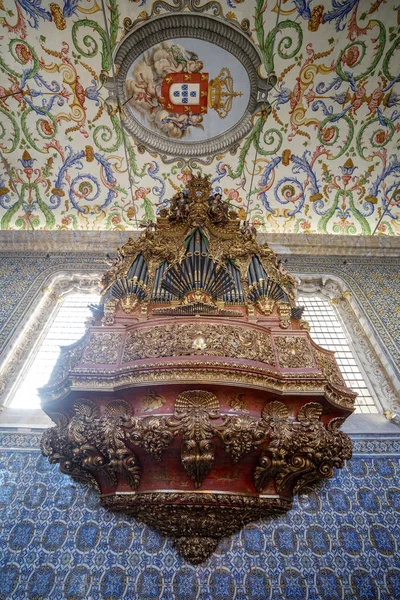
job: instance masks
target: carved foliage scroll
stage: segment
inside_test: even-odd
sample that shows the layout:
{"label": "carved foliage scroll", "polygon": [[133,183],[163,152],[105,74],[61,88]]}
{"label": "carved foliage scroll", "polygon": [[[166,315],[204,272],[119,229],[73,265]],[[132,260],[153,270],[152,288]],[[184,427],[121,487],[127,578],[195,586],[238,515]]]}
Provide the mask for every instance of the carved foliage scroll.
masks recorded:
{"label": "carved foliage scroll", "polygon": [[116,487],[118,474],[122,472],[132,489],[137,489],[140,482],[140,470],[137,457],[127,444],[128,437],[127,430],[131,424],[132,415],[130,405],[120,400],[110,402],[106,407],[104,416],[100,419],[99,410],[93,402],[81,398],[74,403],[74,414],[71,419],[59,414],[57,421],[52,414],[52,420],[56,420],[57,426],[45,431],[42,438],[41,447],[43,454],[49,457],[50,462],[59,462],[61,470],[79,479],[88,480],[95,482],[105,481],[109,485]]}
{"label": "carved foliage scroll", "polygon": [[315,354],[318,366],[320,369],[331,383],[341,386],[345,385],[343,377],[335,360],[334,356],[330,355],[319,350],[315,350]]}
{"label": "carved foliage scroll", "polygon": [[214,461],[214,451],[212,419],[217,419],[219,415],[219,403],[216,397],[208,391],[185,391],[176,398],[174,415],[176,420],[170,426],[178,428],[182,436],[181,457],[182,464],[194,483],[198,489],[207,475]]}
{"label": "carved foliage scroll", "polygon": [[193,343],[197,336],[201,335],[205,341],[205,347],[201,350],[201,354],[253,360],[263,362],[271,365],[275,363],[270,337],[265,333],[247,328],[224,325],[213,325],[209,323],[197,324],[169,324],[138,329],[128,333],[123,356],[124,363],[147,358],[160,358],[166,356],[181,356],[195,354]]}
{"label": "carved foliage scroll", "polygon": [[97,364],[113,364],[117,362],[120,347],[122,343],[122,333],[116,332],[109,332],[105,333],[101,332],[93,332],[90,336],[88,343],[85,348],[83,356],[83,360],[88,363]]}
{"label": "carved foliage scroll", "polygon": [[319,403],[312,402],[301,407],[295,420],[289,413],[288,407],[281,402],[273,401],[266,405],[259,420],[247,415],[221,417],[218,399],[212,393],[201,390],[190,390],[182,393],[176,398],[174,415],[135,417],[129,404],[121,400],[113,400],[106,405],[103,416],[91,401],[82,399],[75,402],[73,416],[69,419],[63,415],[52,415],[58,426],[44,432],[41,451],[53,462],[59,462],[61,470],[81,479],[89,479],[115,487],[119,474],[123,475],[132,489],[138,489],[140,482],[140,465],[132,447],[141,447],[156,460],[160,459],[175,437],[181,438],[181,462],[196,488],[200,488],[214,461],[214,440],[218,437],[234,463],[258,447],[262,448],[253,476],[256,490],[260,492],[272,481],[278,493],[294,494],[304,485],[313,480],[332,476],[334,467],[342,467],[345,460],[351,458],[351,443],[347,435],[338,430],[343,419],[334,419],[325,427],[321,420],[323,409]]}
{"label": "carved foliage scroll", "polygon": [[254,472],[254,483],[257,491],[261,492],[271,478],[275,480],[276,489],[278,493],[289,491],[295,495],[304,485],[318,479],[332,477],[334,467],[341,468],[344,464],[344,460],[350,459],[352,453],[351,442],[347,435],[338,429],[345,419],[334,418],[325,428],[321,420],[323,408],[319,403],[310,403],[301,407],[297,416],[297,421],[290,420],[287,407],[283,403],[273,402],[265,407],[262,414],[262,418],[270,431],[270,442],[268,448],[261,454],[258,465]]}
{"label": "carved foliage scroll", "polygon": [[279,363],[282,368],[312,368],[314,365],[310,346],[307,338],[298,336],[276,336],[274,340],[278,353],[278,357]]}

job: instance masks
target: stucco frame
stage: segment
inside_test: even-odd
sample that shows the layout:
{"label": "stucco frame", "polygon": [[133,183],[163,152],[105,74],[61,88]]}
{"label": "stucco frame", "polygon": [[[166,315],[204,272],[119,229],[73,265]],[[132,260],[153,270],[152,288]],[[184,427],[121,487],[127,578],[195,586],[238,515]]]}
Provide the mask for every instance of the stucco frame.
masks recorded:
{"label": "stucco frame", "polygon": [[297,293],[303,295],[320,295],[328,299],[335,307],[349,334],[356,359],[363,373],[366,377],[373,396],[376,400],[378,409],[382,411],[388,409],[398,412],[400,404],[399,393],[400,383],[389,361],[386,357],[381,345],[353,294],[344,280],[338,276],[330,275],[312,275],[296,274],[298,281]]}
{"label": "stucco frame", "polygon": [[13,395],[32,361],[35,349],[39,347],[48,328],[55,317],[62,298],[73,291],[78,291],[82,293],[92,293],[97,291],[101,273],[85,274],[79,273],[73,274],[62,271],[48,278],[47,285],[43,286],[36,294],[36,307],[24,324],[16,329],[8,345],[8,351],[4,360],[0,365],[0,411],[11,403]]}
{"label": "stucco frame", "polygon": [[139,24],[122,39],[115,52],[114,61],[118,67],[116,81],[107,83],[108,89],[115,90],[120,103],[124,105],[128,100],[125,89],[125,80],[131,64],[148,49],[164,41],[176,38],[193,38],[209,42],[222,48],[237,58],[246,70],[250,84],[250,97],[246,110],[238,122],[228,130],[205,141],[190,142],[173,140],[151,131],[140,123],[127,109],[124,113],[124,127],[138,143],[160,154],[161,158],[167,160],[171,156],[186,159],[194,159],[198,157],[215,155],[235,146],[248,134],[252,127],[252,116],[260,105],[268,106],[268,93],[276,79],[267,81],[259,76],[258,71],[261,65],[261,57],[257,49],[248,36],[226,21],[204,14],[176,13],[165,14]]}

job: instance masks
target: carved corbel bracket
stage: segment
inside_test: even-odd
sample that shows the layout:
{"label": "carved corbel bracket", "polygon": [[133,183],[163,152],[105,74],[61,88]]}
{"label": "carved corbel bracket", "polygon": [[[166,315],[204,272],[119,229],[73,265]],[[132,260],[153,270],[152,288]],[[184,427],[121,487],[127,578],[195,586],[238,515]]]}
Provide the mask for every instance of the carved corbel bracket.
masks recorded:
{"label": "carved corbel bracket", "polygon": [[[123,400],[112,400],[100,408],[88,399],[75,400],[73,416],[51,415],[57,426],[46,431],[42,440],[42,451],[53,463],[58,462],[62,471],[80,480],[94,482],[101,491],[107,490],[101,502],[111,509],[128,511],[166,536],[172,537],[179,552],[189,561],[197,563],[208,557],[215,549],[220,538],[238,530],[247,523],[291,507],[291,497],[305,485],[315,480],[332,477],[335,467],[340,468],[351,455],[351,442],[347,435],[338,430],[344,419],[335,418],[325,426],[322,421],[323,407],[316,401],[303,405],[295,418],[286,404],[277,400],[267,403],[259,416],[222,414],[217,396],[205,390],[187,390],[176,397],[173,414],[136,417],[130,404]],[[170,461],[169,447],[177,437],[180,441],[180,464],[193,482],[195,489],[204,493],[183,491],[169,492],[150,492],[142,487],[143,469],[151,469],[151,461],[141,465],[135,449],[142,450],[157,462]],[[217,439],[234,464],[251,457],[253,465],[254,494],[209,493],[206,482],[216,459],[215,451]],[[123,480],[133,491],[120,496],[118,491]]]}

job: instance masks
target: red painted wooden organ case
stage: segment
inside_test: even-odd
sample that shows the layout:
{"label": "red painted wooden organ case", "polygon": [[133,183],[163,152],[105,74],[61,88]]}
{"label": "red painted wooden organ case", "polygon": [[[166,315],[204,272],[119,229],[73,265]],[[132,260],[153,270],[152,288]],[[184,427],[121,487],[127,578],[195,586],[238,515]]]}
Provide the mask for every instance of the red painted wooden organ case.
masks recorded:
{"label": "red painted wooden organ case", "polygon": [[206,178],[193,177],[186,192],[180,192],[160,214],[156,223],[144,222],[142,234],[119,249],[115,262],[102,278],[102,302],[92,308],[94,319],[81,341],[63,349],[49,382],[41,391],[42,406],[57,425],[43,433],[42,451],[69,476],[96,484],[104,507],[129,513],[172,539],[178,551],[191,563],[203,562],[215,549],[221,537],[234,533],[249,522],[291,509],[293,495],[310,482],[331,476],[351,455],[351,440],[338,428],[353,410],[355,394],[346,387],[333,354],[314,343],[295,299],[295,281],[268,246],[257,243],[255,230],[248,221],[241,225],[236,212],[214,192]]}

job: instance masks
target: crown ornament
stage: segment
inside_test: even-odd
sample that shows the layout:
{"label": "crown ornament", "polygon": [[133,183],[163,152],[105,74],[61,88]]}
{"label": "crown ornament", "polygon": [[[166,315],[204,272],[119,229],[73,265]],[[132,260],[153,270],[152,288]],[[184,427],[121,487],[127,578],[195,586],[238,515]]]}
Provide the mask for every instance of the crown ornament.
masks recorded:
{"label": "crown ornament", "polygon": [[233,80],[229,68],[223,68],[218,76],[210,81],[208,92],[208,105],[216,111],[221,119],[225,119],[232,108],[234,98],[242,96],[244,93],[234,91],[233,86]]}

